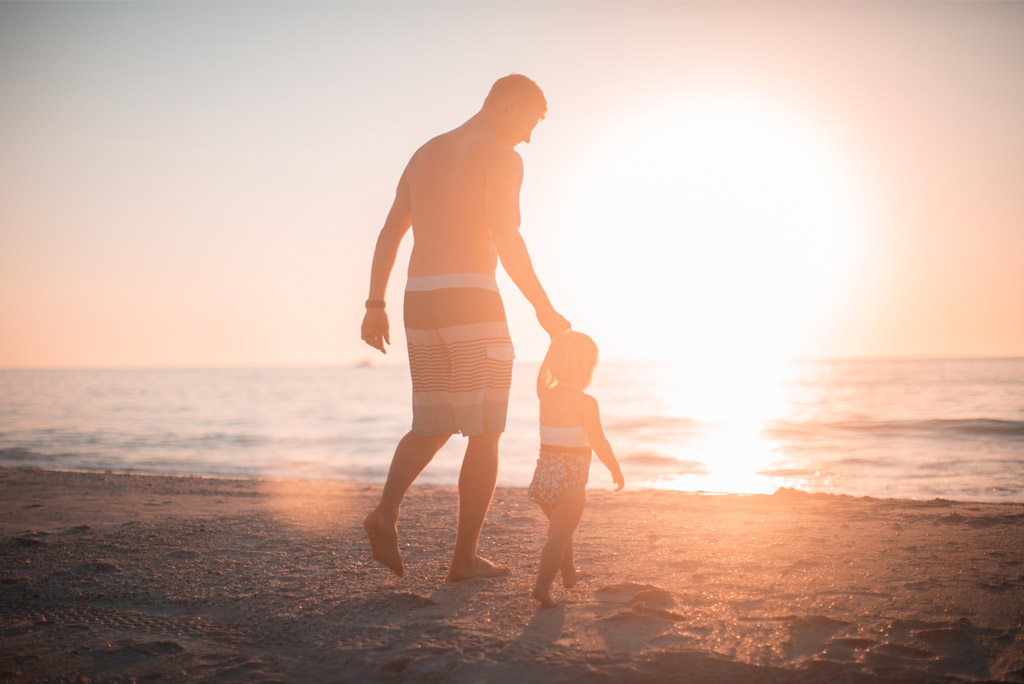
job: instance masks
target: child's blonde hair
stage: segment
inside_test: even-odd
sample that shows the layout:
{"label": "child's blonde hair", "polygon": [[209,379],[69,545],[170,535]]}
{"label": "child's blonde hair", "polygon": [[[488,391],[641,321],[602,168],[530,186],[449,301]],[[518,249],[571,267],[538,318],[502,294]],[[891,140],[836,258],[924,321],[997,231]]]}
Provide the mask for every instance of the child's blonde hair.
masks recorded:
{"label": "child's blonde hair", "polygon": [[587,334],[569,330],[553,337],[547,353],[540,367],[537,382],[538,395],[557,386],[564,386],[583,390],[591,383],[594,370],[598,362],[598,346]]}

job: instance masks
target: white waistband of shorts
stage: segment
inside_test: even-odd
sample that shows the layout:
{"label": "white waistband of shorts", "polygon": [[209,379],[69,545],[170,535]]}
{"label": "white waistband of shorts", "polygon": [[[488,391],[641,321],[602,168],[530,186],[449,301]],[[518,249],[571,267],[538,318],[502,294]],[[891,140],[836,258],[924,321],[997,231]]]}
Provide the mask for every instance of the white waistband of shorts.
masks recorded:
{"label": "white waistband of shorts", "polygon": [[563,428],[540,425],[540,443],[552,446],[584,447],[591,446],[582,427],[571,427]]}
{"label": "white waistband of shorts", "polygon": [[407,278],[406,291],[427,291],[450,288],[478,288],[498,291],[496,280],[493,274],[471,273],[454,273],[440,275],[412,277]]}

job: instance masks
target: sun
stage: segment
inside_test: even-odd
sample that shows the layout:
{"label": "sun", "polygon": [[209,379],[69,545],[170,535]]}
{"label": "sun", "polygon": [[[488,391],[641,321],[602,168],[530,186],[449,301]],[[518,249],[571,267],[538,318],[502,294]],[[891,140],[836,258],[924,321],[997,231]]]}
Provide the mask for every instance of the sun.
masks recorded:
{"label": "sun", "polygon": [[838,146],[806,117],[769,100],[748,95],[718,93],[642,108],[597,135],[603,146],[598,160],[577,178],[569,200],[575,209],[565,235],[567,253],[574,254],[569,276],[586,283],[572,309],[602,337],[602,354],[638,360],[650,358],[731,362],[741,358],[767,359],[814,353],[814,343],[834,314],[849,282],[862,212],[856,180]]}

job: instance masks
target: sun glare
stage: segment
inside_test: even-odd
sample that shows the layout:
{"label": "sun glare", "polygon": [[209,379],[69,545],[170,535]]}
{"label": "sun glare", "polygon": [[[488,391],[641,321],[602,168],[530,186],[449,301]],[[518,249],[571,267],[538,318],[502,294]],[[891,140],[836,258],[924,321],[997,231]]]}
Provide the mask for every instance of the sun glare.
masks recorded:
{"label": "sun glare", "polygon": [[762,434],[768,421],[787,415],[790,410],[789,381],[790,365],[780,360],[750,358],[728,363],[675,363],[665,367],[658,382],[648,389],[663,396],[665,409],[669,414],[687,418],[705,426],[685,451],[686,458],[703,463],[704,469],[645,483],[656,488],[720,492],[769,493],[779,486],[778,482],[759,474],[776,464],[775,444]]}
{"label": "sun glare", "polygon": [[837,144],[814,121],[780,104],[750,95],[717,93],[637,110],[631,118],[617,117],[615,127],[599,135],[601,154],[578,181],[565,249],[575,257],[567,275],[587,285],[572,311],[600,342],[603,355],[634,360],[669,360],[664,376],[650,390],[668,402],[672,414],[716,427],[687,449],[706,468],[647,484],[654,487],[729,492],[766,492],[781,484],[761,474],[776,461],[775,445],[763,435],[766,424],[789,413],[782,378],[790,367],[786,359],[819,353],[816,346],[827,339],[829,325],[841,317],[852,283],[865,216],[855,176]]}
{"label": "sun glare", "polygon": [[[812,353],[815,339],[839,302],[853,260],[860,209],[854,181],[836,146],[806,119],[771,102],[747,96],[714,95],[643,110],[598,139],[608,143],[599,161],[580,179],[569,239],[587,289],[591,318],[628,316],[605,331],[603,350],[629,358],[697,359],[730,363],[739,358],[773,359]],[[594,279],[594,263],[606,270]]]}

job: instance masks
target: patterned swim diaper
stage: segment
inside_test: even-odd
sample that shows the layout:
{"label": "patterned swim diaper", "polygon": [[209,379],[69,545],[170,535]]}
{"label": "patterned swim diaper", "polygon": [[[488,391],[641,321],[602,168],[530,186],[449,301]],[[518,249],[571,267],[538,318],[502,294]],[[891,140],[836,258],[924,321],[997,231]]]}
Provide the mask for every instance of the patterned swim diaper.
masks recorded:
{"label": "patterned swim diaper", "polygon": [[568,489],[585,489],[588,480],[591,455],[589,447],[585,453],[557,450],[559,451],[541,449],[534,475],[528,490],[529,497],[540,505],[542,510],[549,515],[562,494]]}

